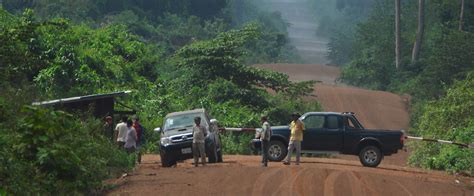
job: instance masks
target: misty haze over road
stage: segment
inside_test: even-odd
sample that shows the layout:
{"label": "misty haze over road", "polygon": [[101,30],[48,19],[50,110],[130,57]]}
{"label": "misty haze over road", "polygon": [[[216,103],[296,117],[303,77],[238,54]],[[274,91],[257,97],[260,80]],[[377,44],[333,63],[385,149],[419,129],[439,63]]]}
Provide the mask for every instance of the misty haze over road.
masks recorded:
{"label": "misty haze over road", "polygon": [[327,51],[327,46],[328,40],[325,38],[319,37],[315,34],[318,27],[310,6],[307,0],[265,0],[264,7],[268,7],[269,11],[277,11],[281,13],[283,19],[289,23],[288,31],[291,44],[295,46],[305,63],[320,64],[325,64],[329,62],[326,57]]}

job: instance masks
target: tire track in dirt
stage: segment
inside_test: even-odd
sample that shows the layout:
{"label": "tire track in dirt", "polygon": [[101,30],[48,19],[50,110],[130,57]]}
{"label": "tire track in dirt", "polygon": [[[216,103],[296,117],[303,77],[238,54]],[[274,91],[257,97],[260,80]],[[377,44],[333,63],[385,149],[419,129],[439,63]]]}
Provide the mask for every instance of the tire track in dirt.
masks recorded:
{"label": "tire track in dirt", "polygon": [[337,171],[330,173],[326,178],[324,182],[324,195],[327,196],[335,196],[335,194],[336,182],[339,177],[342,173],[342,171]]}
{"label": "tire track in dirt", "polygon": [[270,182],[272,178],[273,179],[278,179],[278,176],[281,176],[282,170],[282,168],[270,168],[272,169],[267,169],[271,171],[269,171],[265,172],[258,177],[252,188],[252,192],[251,195],[254,196],[259,196],[264,195],[267,193],[266,190],[267,183],[263,184],[258,182]]}
{"label": "tire track in dirt", "polygon": [[[295,190],[295,183],[297,179],[301,177],[306,169],[302,168],[284,168],[284,174],[279,177],[281,179],[277,187],[272,191],[274,191],[272,195],[278,194],[279,195],[295,195],[294,193],[298,193],[299,192]],[[278,178],[278,175],[274,177]],[[296,194],[296,195],[300,195],[301,194]]]}
{"label": "tire track in dirt", "polygon": [[407,194],[405,195],[413,196],[413,195],[410,190],[408,190],[405,186],[400,183],[401,182],[391,180],[391,182],[397,185],[399,185],[397,186]]}
{"label": "tire track in dirt", "polygon": [[366,191],[362,188],[366,188],[365,187],[361,185],[363,184],[360,179],[356,177],[354,172],[352,171],[348,171],[350,172],[346,172],[346,177],[348,177],[350,184],[351,188],[351,192],[356,195],[367,195]]}
{"label": "tire track in dirt", "polygon": [[[396,195],[427,195],[431,196],[462,195],[470,196],[474,195],[474,191],[467,189],[465,185],[474,186],[474,178],[462,178],[435,171],[425,171],[413,168],[404,168],[397,166],[386,166],[379,168],[369,168],[360,166],[358,162],[345,160],[303,157],[300,166],[285,166],[280,163],[270,162],[267,168],[260,167],[260,156],[246,156],[224,155],[225,163],[211,164],[204,167],[193,168],[191,160],[184,161],[175,168],[165,168],[144,164],[140,165],[134,173],[115,183],[121,185],[107,194],[112,195],[192,195],[196,196],[205,195],[295,195],[307,196],[312,195],[346,196],[351,195],[359,196]],[[145,155],[142,160],[145,163],[153,162],[155,165],[160,163],[151,160],[159,160],[159,155]],[[466,185],[457,184],[454,180],[459,180]]]}
{"label": "tire track in dirt", "polygon": [[[302,177],[302,176],[307,175],[307,173],[304,173],[310,169],[306,168],[302,168],[304,169],[298,168],[291,168],[290,172],[293,174],[291,178],[288,180],[290,185],[289,186],[287,189],[290,193],[289,195],[295,195],[291,193],[298,193],[296,195],[300,196],[304,195],[303,190],[299,189],[296,182],[300,180]],[[299,170],[298,171],[295,175],[295,170]]]}

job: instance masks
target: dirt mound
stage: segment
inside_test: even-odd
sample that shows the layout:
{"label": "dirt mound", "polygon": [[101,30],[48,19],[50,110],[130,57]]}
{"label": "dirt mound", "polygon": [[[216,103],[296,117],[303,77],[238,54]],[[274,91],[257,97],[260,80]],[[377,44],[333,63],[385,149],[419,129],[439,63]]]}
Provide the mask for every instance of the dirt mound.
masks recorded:
{"label": "dirt mound", "polygon": [[313,93],[317,97],[312,97],[319,101],[325,111],[344,112],[355,112],[357,117],[366,128],[391,129],[408,129],[409,123],[408,103],[408,99],[402,96],[387,92],[379,91],[375,91],[352,87],[348,87],[341,84],[336,84],[336,79],[340,76],[340,71],[338,67],[322,65],[306,64],[266,64],[264,65],[255,65],[258,67],[275,71],[287,74],[292,81],[305,81],[310,80],[321,81],[321,83],[317,84]]}
{"label": "dirt mound", "polygon": [[333,66],[322,65],[304,64],[262,64],[260,65],[256,65],[257,67],[271,70],[287,74],[290,80],[295,81],[306,81],[311,80],[320,81],[326,84],[335,84],[337,79],[340,74],[340,68]]}
{"label": "dirt mound", "polygon": [[148,155],[143,157],[143,162],[136,171],[129,176],[114,182],[122,185],[107,194],[112,195],[257,195],[359,195],[440,195],[473,195],[474,191],[468,190],[465,186],[473,185],[472,178],[459,178],[438,172],[428,172],[420,170],[389,165],[382,163],[377,169],[360,166],[360,163],[352,161],[320,158],[302,158],[301,166],[285,166],[278,162],[270,162],[268,168],[260,168],[260,156],[224,156],[224,163],[210,164],[204,167],[193,168],[190,160],[178,164],[177,168],[160,168],[158,155]]}
{"label": "dirt mound", "polygon": [[315,88],[316,99],[321,103],[325,111],[346,112],[348,111],[355,112],[357,117],[366,128],[391,129],[407,129],[409,126],[409,114],[407,110],[407,101],[401,96],[388,92],[367,90],[358,88],[336,86],[332,85],[318,84]]}

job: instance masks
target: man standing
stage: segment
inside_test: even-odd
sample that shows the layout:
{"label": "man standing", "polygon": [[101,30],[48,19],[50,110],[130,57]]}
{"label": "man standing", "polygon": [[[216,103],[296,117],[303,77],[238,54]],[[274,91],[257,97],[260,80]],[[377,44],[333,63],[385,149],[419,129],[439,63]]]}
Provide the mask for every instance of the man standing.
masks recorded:
{"label": "man standing", "polygon": [[300,114],[296,113],[295,113],[293,114],[292,115],[292,121],[290,125],[291,135],[289,144],[288,149],[288,153],[286,159],[283,164],[288,165],[290,165],[292,152],[295,148],[296,150],[296,165],[299,165],[300,161],[301,149],[301,142],[303,139],[303,132],[305,128],[303,122],[299,120]]}
{"label": "man standing", "polygon": [[201,125],[200,126],[201,118],[199,117],[195,117],[194,120],[195,124],[193,128],[193,142],[192,146],[194,162],[195,167],[199,166],[198,165],[199,155],[201,159],[203,166],[206,164],[205,145],[205,136],[207,135],[207,131],[205,127]]}
{"label": "man standing", "polygon": [[267,167],[268,159],[268,149],[270,140],[272,133],[271,127],[266,116],[262,116],[261,118],[262,126],[262,130],[260,134],[261,145],[262,153],[262,167]]}
{"label": "man standing", "polygon": [[138,163],[141,163],[141,152],[140,148],[143,140],[143,135],[144,129],[140,123],[139,120],[138,116],[134,116],[133,119],[133,127],[136,131],[137,138],[136,143],[136,148],[138,152]]}
{"label": "man standing", "polygon": [[135,129],[137,133],[137,147],[141,145],[141,142],[143,138],[142,139],[143,135],[143,131],[144,131],[142,126],[139,121],[139,118],[136,116],[134,116],[133,119],[133,126]]}
{"label": "man standing", "polygon": [[119,124],[118,123],[115,129],[115,135],[117,143],[120,148],[123,148],[125,143],[128,129],[127,124],[128,117],[124,116]]}
{"label": "man standing", "polygon": [[107,116],[105,119],[105,122],[103,126],[103,135],[112,142],[113,142],[114,135],[113,122],[112,118],[111,116]]}

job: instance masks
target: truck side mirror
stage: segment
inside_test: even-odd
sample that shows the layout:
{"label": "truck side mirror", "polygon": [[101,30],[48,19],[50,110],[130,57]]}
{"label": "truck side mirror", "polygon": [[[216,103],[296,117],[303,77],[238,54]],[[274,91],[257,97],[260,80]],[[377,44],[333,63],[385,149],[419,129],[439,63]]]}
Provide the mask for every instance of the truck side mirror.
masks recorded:
{"label": "truck side mirror", "polygon": [[158,133],[161,132],[161,127],[158,127],[154,129],[154,132]]}

